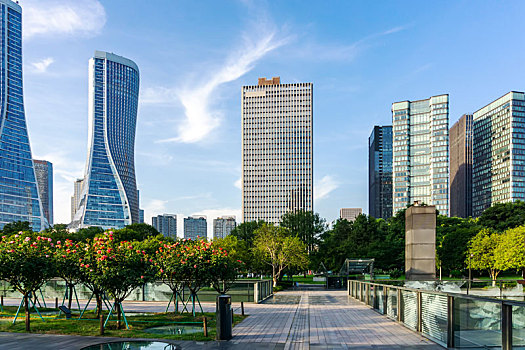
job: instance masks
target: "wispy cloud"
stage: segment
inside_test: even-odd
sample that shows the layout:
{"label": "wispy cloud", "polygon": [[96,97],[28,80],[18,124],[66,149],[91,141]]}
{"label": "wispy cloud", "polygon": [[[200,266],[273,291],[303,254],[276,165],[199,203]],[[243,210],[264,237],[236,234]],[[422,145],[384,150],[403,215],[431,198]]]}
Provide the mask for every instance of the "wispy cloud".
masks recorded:
{"label": "wispy cloud", "polygon": [[[220,67],[214,69],[204,80],[205,82],[179,90],[157,89],[157,95],[148,97],[149,101],[168,99],[175,93],[185,112],[185,118],[178,127],[178,135],[172,138],[165,139],[158,142],[196,143],[203,140],[216,128],[220,125],[223,116],[221,111],[211,107],[215,101],[217,89],[223,84],[237,80],[252,69],[258,61],[270,52],[288,43],[289,37],[282,37],[276,29],[268,29],[263,26],[261,28],[257,28],[259,35],[254,34],[254,29],[244,35],[240,47],[229,56]],[[152,90],[147,93],[151,94]]]}
{"label": "wispy cloud", "polygon": [[339,187],[339,182],[335,180],[332,176],[328,175],[325,175],[319,182],[314,185],[314,200],[319,200],[325,198],[333,191]]}
{"label": "wispy cloud", "polygon": [[31,63],[32,71],[38,73],[45,73],[51,64],[54,63],[54,58],[50,57],[48,57],[39,61]]}
{"label": "wispy cloud", "polygon": [[294,50],[294,52],[304,58],[305,58],[317,61],[351,61],[373,44],[374,40],[381,37],[390,35],[405,30],[409,26],[397,26],[386,30],[368,35],[350,44],[334,43],[321,43],[311,42],[303,45],[302,50]]}
{"label": "wispy cloud", "polygon": [[24,16],[23,27],[23,34],[25,39],[40,36],[63,35],[68,36],[78,35],[85,36],[92,36],[100,33],[106,22],[106,13],[102,4],[97,0],[24,0],[23,5]]}

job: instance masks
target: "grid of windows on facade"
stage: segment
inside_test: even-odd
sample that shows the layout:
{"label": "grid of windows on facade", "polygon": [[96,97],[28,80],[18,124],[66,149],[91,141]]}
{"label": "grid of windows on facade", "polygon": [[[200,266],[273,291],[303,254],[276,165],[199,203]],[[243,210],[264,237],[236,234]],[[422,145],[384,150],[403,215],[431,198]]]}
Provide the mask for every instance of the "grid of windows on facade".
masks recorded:
{"label": "grid of windows on facade", "polygon": [[392,126],[375,126],[369,138],[369,215],[378,218],[389,219],[392,215]]}
{"label": "grid of windows on facade", "polygon": [[473,216],[479,216],[486,209],[496,203],[501,203],[519,200],[525,200],[525,94],[521,92],[510,92],[477,111],[473,115],[474,124],[473,189]]}
{"label": "grid of windows on facade", "polygon": [[162,214],[164,215],[159,215],[155,217],[152,217],[152,226],[164,236],[168,237],[177,238],[177,216],[174,214]]}
{"label": "grid of windows on facade", "polygon": [[43,210],[44,215],[48,223],[51,225],[53,224],[53,170],[52,163],[44,160],[37,160],[33,160],[34,164],[35,172],[41,203]]}
{"label": "grid of windows on facade", "polygon": [[7,223],[18,221],[28,221],[34,231],[40,231],[48,226],[42,209],[38,191],[27,128],[23,102],[22,65],[22,40],[21,7],[13,1],[7,0],[0,0],[0,25],[1,29],[0,58],[0,229]]}
{"label": "grid of windows on facade", "polygon": [[232,230],[236,227],[236,221],[235,217],[231,216],[227,216],[223,217],[219,217],[213,220],[213,237],[216,238],[224,238],[230,234]]}
{"label": "grid of windows on facade", "polygon": [[392,106],[393,132],[393,214],[416,201],[429,205],[435,205],[442,215],[449,215],[448,199],[449,161],[448,154],[449,130],[448,126],[449,120],[449,102],[448,95],[438,95],[425,100],[396,102]]}
{"label": "grid of windows on facade", "polygon": [[90,60],[90,94],[91,114],[90,147],[88,151],[88,161],[81,199],[72,226],[80,227],[99,226],[106,228],[120,228],[139,221],[139,209],[134,166],[134,147],[139,89],[139,71],[135,63],[128,59],[110,53],[95,51],[95,57]]}
{"label": "grid of windows on facade", "polygon": [[466,218],[472,216],[472,175],[473,153],[473,116],[470,114],[465,114],[450,128],[450,216]]}
{"label": "grid of windows on facade", "polygon": [[192,216],[190,217],[184,218],[184,238],[187,239],[197,240],[198,239],[207,239],[207,220],[205,216]]}
{"label": "grid of windows on facade", "polygon": [[243,221],[247,222],[261,219],[270,222],[277,223],[285,213],[291,210],[313,211],[313,151],[312,147],[313,99],[313,83],[280,84],[280,77],[269,80],[261,78],[258,85],[242,86],[242,207]]}

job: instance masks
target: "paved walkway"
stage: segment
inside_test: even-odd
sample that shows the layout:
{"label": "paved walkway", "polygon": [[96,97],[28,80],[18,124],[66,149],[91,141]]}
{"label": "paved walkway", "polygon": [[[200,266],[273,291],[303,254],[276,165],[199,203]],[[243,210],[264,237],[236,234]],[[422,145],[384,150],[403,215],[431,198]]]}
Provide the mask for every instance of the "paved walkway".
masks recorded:
{"label": "paved walkway", "polygon": [[359,348],[403,349],[443,349],[442,347],[379,314],[363,304],[348,297],[345,291],[308,290],[310,291],[288,291],[279,293],[272,299],[248,309],[250,316],[234,328],[233,344],[252,343],[269,343],[284,344],[284,349],[336,349]]}
{"label": "paved walkway", "polygon": [[[279,293],[262,304],[245,304],[245,312],[251,315],[233,329],[234,338],[229,342],[204,342],[168,341],[177,345],[177,349],[286,349],[386,349],[420,349],[431,350],[443,348],[397,323],[377,313],[363,304],[348,297],[345,291],[331,291],[311,289],[302,291],[287,291]],[[0,349],[76,349],[105,341],[122,340],[112,338],[0,333]],[[127,311],[148,312],[160,312],[165,310],[166,303],[154,302],[125,302],[124,306]],[[204,307],[205,311],[213,311],[216,306],[205,302]],[[239,305],[232,305],[237,309]],[[16,300],[11,301],[16,304]]]}

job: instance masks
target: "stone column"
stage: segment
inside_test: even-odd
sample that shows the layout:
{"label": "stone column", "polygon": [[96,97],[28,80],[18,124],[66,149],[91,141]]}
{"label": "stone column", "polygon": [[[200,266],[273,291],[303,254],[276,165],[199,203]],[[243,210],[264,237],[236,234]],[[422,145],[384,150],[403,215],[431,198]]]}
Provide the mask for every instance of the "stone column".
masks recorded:
{"label": "stone column", "polygon": [[436,277],[435,273],[436,267],[435,263],[436,211],[435,206],[422,206],[417,204],[406,209],[406,221],[405,228],[406,232],[405,251],[405,272],[406,280],[434,280]]}

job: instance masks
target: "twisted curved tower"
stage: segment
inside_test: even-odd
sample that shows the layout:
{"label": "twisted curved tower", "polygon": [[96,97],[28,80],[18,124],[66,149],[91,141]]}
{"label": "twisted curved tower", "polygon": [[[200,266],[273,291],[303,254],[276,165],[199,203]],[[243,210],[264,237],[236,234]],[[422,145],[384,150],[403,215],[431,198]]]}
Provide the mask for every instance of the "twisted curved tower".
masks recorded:
{"label": "twisted curved tower", "polygon": [[28,221],[34,231],[39,231],[47,227],[47,221],[44,217],[38,190],[26,123],[23,99],[22,68],[22,10],[20,6],[11,0],[0,0],[0,145],[0,229],[7,223],[18,221]]}
{"label": "twisted curved tower", "polygon": [[130,224],[139,222],[139,208],[134,163],[134,150],[139,88],[139,71],[137,65],[129,59],[106,52],[96,51],[94,57],[89,62],[89,126],[88,155],[80,202],[71,226],[73,228],[80,228],[92,226],[99,226],[105,229],[123,227]]}

